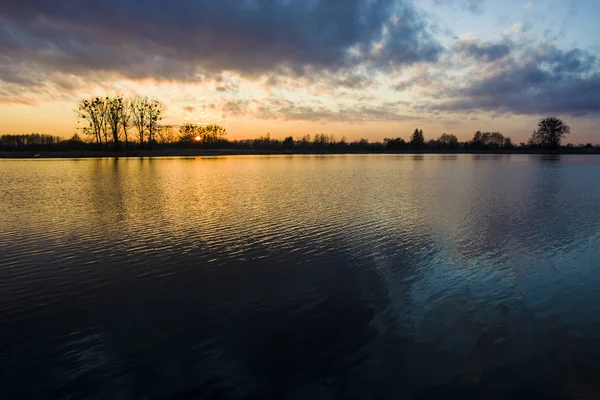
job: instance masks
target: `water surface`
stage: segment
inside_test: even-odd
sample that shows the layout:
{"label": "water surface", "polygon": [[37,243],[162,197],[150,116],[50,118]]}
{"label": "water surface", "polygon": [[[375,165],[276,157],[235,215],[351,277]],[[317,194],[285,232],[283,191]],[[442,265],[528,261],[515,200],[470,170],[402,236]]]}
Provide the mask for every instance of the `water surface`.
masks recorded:
{"label": "water surface", "polygon": [[51,160],[0,160],[0,392],[3,398],[137,399],[186,398],[327,399],[339,398],[376,399],[600,399],[600,156],[530,156],[354,155],[350,156],[261,156],[198,158]]}

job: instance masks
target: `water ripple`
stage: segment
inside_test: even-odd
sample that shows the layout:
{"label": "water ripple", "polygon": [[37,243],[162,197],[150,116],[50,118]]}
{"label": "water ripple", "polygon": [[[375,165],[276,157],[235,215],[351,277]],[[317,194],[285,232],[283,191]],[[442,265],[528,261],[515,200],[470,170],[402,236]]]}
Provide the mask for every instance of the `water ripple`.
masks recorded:
{"label": "water ripple", "polygon": [[0,390],[11,398],[116,398],[168,398],[172,396],[241,398],[301,398],[319,394],[333,398],[442,398],[439,393],[475,398],[501,382],[503,386],[540,395],[575,392],[591,397],[599,388],[591,371],[600,365],[600,275],[596,272],[600,257],[600,159],[591,157],[547,163],[537,157],[391,156],[271,157],[197,159],[0,161],[0,205],[6,214],[0,224]]}

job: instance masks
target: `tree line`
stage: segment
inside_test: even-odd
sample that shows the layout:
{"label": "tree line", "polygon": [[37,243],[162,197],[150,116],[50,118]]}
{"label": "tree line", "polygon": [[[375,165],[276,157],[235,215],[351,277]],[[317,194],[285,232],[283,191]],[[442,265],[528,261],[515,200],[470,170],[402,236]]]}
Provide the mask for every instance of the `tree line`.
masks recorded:
{"label": "tree line", "polygon": [[[545,149],[558,150],[565,136],[570,133],[570,127],[558,118],[551,117],[540,120],[536,129],[527,143],[513,144],[512,139],[499,132],[476,131],[471,141],[461,142],[453,133],[445,133],[434,139],[427,140],[422,129],[415,129],[408,141],[401,137],[386,138],[381,142],[371,142],[367,139],[349,141],[344,137],[338,140],[332,135],[321,134],[305,135],[299,138],[288,136],[282,140],[276,139],[267,134],[254,139],[242,140],[228,140],[226,128],[213,124],[208,125],[184,124],[176,130],[174,126],[161,124],[166,107],[160,101],[144,96],[136,95],[131,97],[113,96],[85,98],[79,101],[75,110],[79,122],[84,125],[81,129],[83,137],[77,134],[68,139],[42,134],[0,136],[0,150],[46,149],[67,150],[110,150],[114,151],[161,148],[200,148],[311,152],[365,152],[434,151],[511,151]],[[590,144],[578,148],[600,150]],[[565,149],[572,149],[576,146],[568,145]]]}
{"label": "tree line", "polygon": [[[92,142],[100,147],[120,149],[123,141],[126,150],[130,148],[133,143],[137,143],[141,147],[147,146],[151,148],[159,131],[163,129],[160,124],[165,107],[160,101],[143,96],[137,95],[129,98],[118,96],[95,97],[80,100],[75,111],[80,122],[83,121],[85,125],[82,130],[87,137],[91,138]],[[131,127],[134,131],[134,136],[130,136]]]}

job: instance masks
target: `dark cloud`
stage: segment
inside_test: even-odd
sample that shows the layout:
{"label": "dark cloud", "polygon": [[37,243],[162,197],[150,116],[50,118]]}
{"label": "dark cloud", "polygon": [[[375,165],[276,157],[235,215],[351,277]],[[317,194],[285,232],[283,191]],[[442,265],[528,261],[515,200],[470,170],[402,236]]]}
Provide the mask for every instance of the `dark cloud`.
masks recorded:
{"label": "dark cloud", "polygon": [[365,104],[345,105],[339,104],[333,107],[318,101],[309,103],[297,102],[286,99],[273,98],[257,104],[254,111],[254,116],[263,119],[291,120],[300,121],[332,121],[356,123],[379,121],[400,121],[421,119],[419,117],[405,112],[407,103],[402,101],[394,102],[383,102],[379,104]]}
{"label": "dark cloud", "polygon": [[265,90],[270,91],[281,89],[287,91],[298,91],[315,96],[329,96],[337,98],[343,95],[349,91],[364,94],[364,91],[378,86],[375,72],[366,68],[362,65],[333,72],[314,68],[307,68],[306,73],[302,76],[295,76],[287,74],[278,74],[272,73],[263,77],[260,82]]}
{"label": "dark cloud", "polygon": [[440,5],[449,5],[453,7],[459,7],[461,8],[477,14],[481,13],[482,4],[486,1],[484,0],[435,0],[433,4]]}
{"label": "dark cloud", "polygon": [[426,66],[420,66],[405,76],[404,79],[392,85],[392,88],[397,91],[411,90],[415,88],[420,89],[421,91],[432,88],[437,85],[436,78]]}
{"label": "dark cloud", "polygon": [[[270,72],[283,72],[300,76],[308,71],[321,70],[336,72],[362,63],[376,69],[425,61],[435,61],[443,48],[429,32],[425,21],[407,0],[204,0],[169,2],[162,0],[110,0],[82,2],[78,0],[0,0],[0,51],[5,57],[1,64],[45,71],[50,69],[80,75],[96,71],[115,72],[130,78],[150,78],[173,80],[195,80],[228,70],[247,76],[263,75]],[[0,69],[0,80],[16,79],[15,75]],[[371,51],[375,42],[381,47],[376,54]]]}
{"label": "dark cloud", "polygon": [[512,45],[509,41],[497,42],[483,42],[477,39],[463,39],[456,41],[453,47],[459,56],[474,60],[492,62],[507,56],[509,55],[512,49]]}
{"label": "dark cloud", "polygon": [[222,106],[221,110],[224,118],[229,117],[233,117],[242,116],[246,114],[248,110],[249,102],[248,100],[227,100]]}
{"label": "dark cloud", "polygon": [[200,106],[203,110],[220,113],[223,118],[229,118],[243,116],[266,120],[316,122],[335,122],[358,123],[380,121],[398,121],[422,119],[418,116],[407,112],[409,103],[403,101],[371,103],[326,103],[320,100],[304,101],[296,101],[280,97],[273,96],[263,99],[239,99],[229,100],[219,104],[206,102]]}
{"label": "dark cloud", "polygon": [[575,116],[590,114],[600,114],[600,73],[595,56],[581,49],[564,51],[552,46],[547,45],[534,49],[526,49],[519,59],[510,58],[490,71],[485,70],[484,76],[475,77],[467,85],[455,90],[448,99],[435,105],[431,109],[450,111],[469,111],[482,110],[500,113],[525,114],[535,115],[540,114],[565,114]]}

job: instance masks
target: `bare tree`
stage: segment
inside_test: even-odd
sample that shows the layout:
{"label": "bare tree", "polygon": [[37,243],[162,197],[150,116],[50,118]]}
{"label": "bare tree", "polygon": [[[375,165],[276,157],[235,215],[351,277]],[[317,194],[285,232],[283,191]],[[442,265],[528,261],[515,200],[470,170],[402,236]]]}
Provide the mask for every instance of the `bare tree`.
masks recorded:
{"label": "bare tree", "polygon": [[150,148],[155,141],[155,136],[162,118],[162,114],[164,107],[162,103],[157,100],[153,99],[148,102],[146,108],[146,118],[147,124],[148,140]]}
{"label": "bare tree", "polygon": [[136,95],[131,99],[130,104],[130,108],[133,124],[137,130],[139,142],[140,146],[143,146],[148,123],[147,118],[147,110],[149,101],[147,97],[145,96]]}
{"label": "bare tree", "polygon": [[130,108],[133,124],[137,129],[140,146],[143,146],[146,139],[148,144],[152,147],[152,143],[156,141],[155,136],[159,128],[159,124],[162,118],[162,114],[164,110],[164,106],[160,101],[143,96],[136,95],[130,100]]}
{"label": "bare tree", "polygon": [[126,150],[129,149],[129,143],[128,132],[131,116],[131,109],[130,105],[132,101],[127,99],[122,99],[122,109],[120,117],[120,122],[122,129],[123,133],[123,137],[125,141],[125,146]]}
{"label": "bare tree", "polygon": [[102,144],[102,137],[106,127],[105,120],[106,117],[104,100],[99,97],[88,99],[83,99],[79,102],[76,110],[75,110],[80,120],[85,120],[88,124],[88,126],[83,128],[84,133],[90,136],[93,136],[94,140],[97,144]]}
{"label": "bare tree", "polygon": [[101,104],[99,106],[101,109],[102,120],[101,129],[102,134],[104,141],[105,146],[108,147],[109,128],[107,106],[108,97],[105,97],[107,98],[101,100]]}
{"label": "bare tree", "polygon": [[215,124],[207,125],[201,128],[201,134],[202,142],[208,144],[216,144],[224,140],[227,133],[225,128]]}
{"label": "bare tree", "polygon": [[157,132],[158,141],[161,145],[162,144],[174,143],[176,138],[172,125],[162,125],[158,127]]}
{"label": "bare tree", "polygon": [[185,143],[189,144],[202,139],[199,134],[199,129],[197,125],[191,124],[185,124],[179,127],[179,140],[181,143]]}
{"label": "bare tree", "polygon": [[111,98],[107,97],[105,102],[106,118],[107,123],[112,134],[112,137],[115,149],[119,148],[120,125],[124,108],[124,105],[122,96],[117,96]]}

